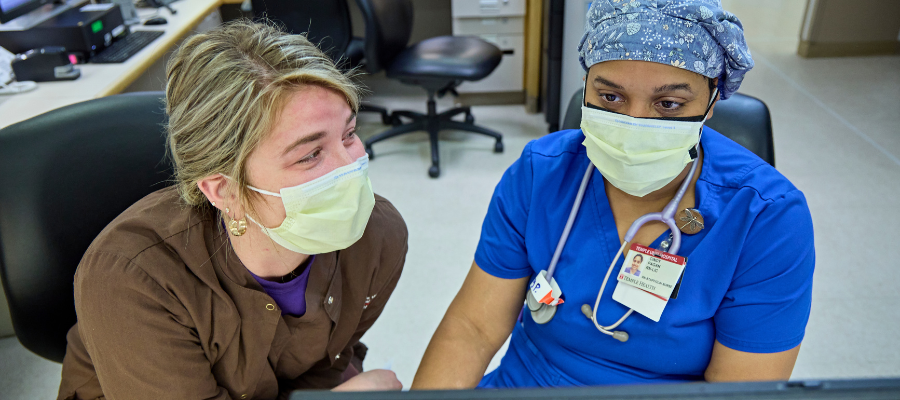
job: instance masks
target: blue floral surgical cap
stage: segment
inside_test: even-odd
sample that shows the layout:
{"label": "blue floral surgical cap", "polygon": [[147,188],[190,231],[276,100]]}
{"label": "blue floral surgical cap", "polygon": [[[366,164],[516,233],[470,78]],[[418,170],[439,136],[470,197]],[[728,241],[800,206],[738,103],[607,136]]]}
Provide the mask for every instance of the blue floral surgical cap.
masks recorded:
{"label": "blue floral surgical cap", "polygon": [[722,9],[719,0],[594,0],[587,15],[584,34],[579,45],[580,60],[585,70],[596,63],[612,60],[639,60],[656,62],[689,70],[711,78],[720,78],[718,85],[721,98],[726,99],[739,88],[745,74],[754,64],[744,38],[742,24],[735,15]]}

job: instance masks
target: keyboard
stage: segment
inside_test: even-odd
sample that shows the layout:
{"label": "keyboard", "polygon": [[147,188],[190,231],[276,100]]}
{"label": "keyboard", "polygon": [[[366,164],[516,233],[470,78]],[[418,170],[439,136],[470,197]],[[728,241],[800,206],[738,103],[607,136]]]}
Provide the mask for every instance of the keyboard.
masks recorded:
{"label": "keyboard", "polygon": [[152,41],[161,36],[165,32],[159,31],[134,31],[129,34],[117,40],[110,46],[90,58],[90,63],[121,63],[125,61],[152,42]]}

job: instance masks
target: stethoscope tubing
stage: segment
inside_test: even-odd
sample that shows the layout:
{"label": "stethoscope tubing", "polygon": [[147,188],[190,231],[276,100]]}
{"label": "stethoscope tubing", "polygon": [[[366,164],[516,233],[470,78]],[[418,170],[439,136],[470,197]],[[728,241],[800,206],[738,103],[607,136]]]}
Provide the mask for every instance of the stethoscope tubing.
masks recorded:
{"label": "stethoscope tubing", "polygon": [[[643,225],[651,221],[660,221],[666,224],[672,233],[672,241],[667,251],[674,255],[680,250],[681,238],[681,232],[674,219],[676,210],[692,181],[698,166],[699,157],[693,160],[688,176],[684,180],[673,198],[664,208],[661,212],[650,213],[642,216],[635,220],[626,232],[621,246],[609,267],[600,288],[592,310],[585,310],[588,304],[582,305],[582,310],[599,331],[623,342],[628,340],[628,332],[620,331],[611,331],[622,324],[635,310],[631,307],[621,318],[612,325],[604,326],[597,323],[597,313],[600,301],[606,285],[617,262],[626,247]],[[584,175],[572,209],[552,258],[545,277],[547,281],[551,282],[559,259],[564,248],[585,194],[595,166],[590,162]],[[704,122],[719,92],[717,87],[712,94],[704,116]],[[538,309],[531,309],[532,313],[538,311],[542,305],[538,304]],[[586,81],[583,90],[583,95],[586,91]]]}
{"label": "stethoscope tubing", "polygon": [[624,242],[618,251],[607,272],[602,283],[595,302],[593,309],[591,320],[597,329],[601,332],[614,337],[614,332],[611,331],[622,323],[635,311],[631,308],[617,321],[613,325],[603,326],[597,322],[597,312],[605,287],[618,260],[628,243],[629,242]]}
{"label": "stethoscope tubing", "polygon": [[579,210],[588,185],[590,181],[594,167],[592,163],[590,163],[584,175],[571,211],[563,232],[551,260],[547,273],[547,280],[551,279],[555,271],[559,259],[564,248],[573,225]]}
{"label": "stethoscope tubing", "polygon": [[592,312],[591,321],[600,332],[615,337],[617,332],[611,331],[622,324],[635,310],[631,307],[621,318],[612,325],[604,326],[599,324],[597,320],[597,313],[600,301],[606,285],[617,262],[626,247],[631,241],[642,226],[651,221],[660,221],[665,223],[670,229],[672,233],[672,243],[669,249],[670,254],[677,254],[680,247],[681,232],[676,225],[674,219],[675,211],[683,198],[695,174],[699,159],[695,159],[692,163],[688,176],[684,180],[673,198],[664,208],[662,212],[646,214],[633,222],[623,238],[623,243],[609,267],[599,290]]}
{"label": "stethoscope tubing", "polygon": [[[628,339],[627,333],[612,330],[622,324],[635,310],[630,307],[619,320],[612,324],[605,326],[600,324],[597,319],[597,314],[603,293],[614,268],[625,249],[634,237],[639,229],[645,224],[652,221],[659,221],[665,223],[672,232],[672,241],[668,250],[670,254],[676,254],[680,248],[681,232],[675,223],[674,216],[676,210],[692,181],[698,166],[698,161],[696,158],[692,163],[688,176],[684,180],[673,198],[664,208],[661,212],[650,213],[640,217],[632,223],[623,238],[623,243],[616,254],[605,275],[589,317],[596,328],[601,332],[624,342]],[[594,164],[589,164],[581,182],[574,204],[547,271],[546,280],[551,280],[581,205],[594,168]]]}

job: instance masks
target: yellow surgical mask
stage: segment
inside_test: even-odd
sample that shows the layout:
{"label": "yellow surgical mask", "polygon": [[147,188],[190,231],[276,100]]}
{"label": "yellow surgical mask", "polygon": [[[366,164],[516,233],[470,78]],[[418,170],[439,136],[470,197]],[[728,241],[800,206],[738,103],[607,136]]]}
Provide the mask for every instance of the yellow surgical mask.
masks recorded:
{"label": "yellow surgical mask", "polygon": [[[609,183],[626,193],[638,197],[642,197],[665,186],[677,177],[692,159],[688,152],[699,143],[701,130],[709,111],[709,106],[703,117],[698,118],[694,121],[650,118],[637,118],[583,105],[581,128],[585,136],[584,145],[589,158]],[[718,94],[715,90],[712,99]]]}
{"label": "yellow surgical mask", "polygon": [[273,228],[266,228],[248,216],[249,219],[261,227],[263,232],[278,244],[294,252],[311,255],[331,252],[348,248],[361,238],[375,205],[374,195],[368,175],[368,157],[367,155],[346,166],[337,169],[321,177],[298,186],[281,189],[279,194],[248,186],[252,190],[267,195],[281,197],[287,216],[280,226]]}

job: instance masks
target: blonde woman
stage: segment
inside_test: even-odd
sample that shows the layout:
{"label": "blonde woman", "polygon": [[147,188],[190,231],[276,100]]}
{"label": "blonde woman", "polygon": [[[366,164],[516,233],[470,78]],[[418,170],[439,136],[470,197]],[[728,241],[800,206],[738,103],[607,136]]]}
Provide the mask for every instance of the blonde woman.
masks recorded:
{"label": "blonde woman", "polygon": [[190,38],[174,55],[167,68],[166,110],[169,116],[168,141],[176,172],[175,185],[148,195],[120,215],[95,240],[77,268],[74,284],[78,322],[69,332],[59,399],[274,399],[300,388],[359,390],[401,389],[394,373],[378,369],[356,375],[364,348],[358,341],[380,315],[401,274],[407,248],[407,231],[399,212],[386,200],[373,194],[367,175],[367,156],[354,131],[359,89],[321,52],[302,36],[288,35],[267,25],[239,22]]}

